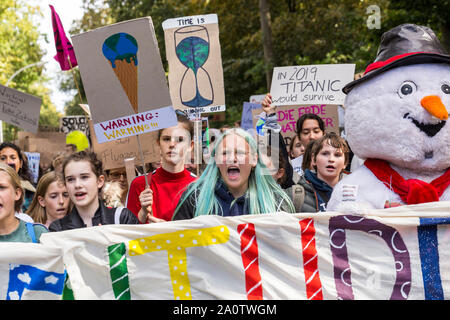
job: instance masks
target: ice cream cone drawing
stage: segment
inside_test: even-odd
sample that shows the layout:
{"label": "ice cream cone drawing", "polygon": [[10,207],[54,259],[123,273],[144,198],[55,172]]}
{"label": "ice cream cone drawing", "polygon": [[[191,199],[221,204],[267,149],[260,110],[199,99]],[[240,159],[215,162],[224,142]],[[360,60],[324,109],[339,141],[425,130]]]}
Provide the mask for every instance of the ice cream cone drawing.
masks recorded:
{"label": "ice cream cone drawing", "polygon": [[105,40],[102,48],[103,54],[110,63],[116,76],[119,80],[135,112],[138,113],[138,62],[137,57],[138,45],[136,39],[132,36],[126,33],[116,33]]}

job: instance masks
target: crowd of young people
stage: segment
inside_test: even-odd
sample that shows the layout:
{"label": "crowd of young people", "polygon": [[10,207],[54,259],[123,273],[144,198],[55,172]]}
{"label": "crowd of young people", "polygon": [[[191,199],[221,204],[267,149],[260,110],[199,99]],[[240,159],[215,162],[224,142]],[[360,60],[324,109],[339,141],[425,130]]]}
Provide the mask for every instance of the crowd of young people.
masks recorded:
{"label": "crowd of young people", "polygon": [[[188,164],[194,148],[194,131],[193,124],[184,112],[177,111],[178,125],[159,130],[156,142],[161,152],[161,162],[152,164],[153,171],[139,175],[128,186],[125,167],[103,171],[101,161],[91,151],[69,152],[53,169],[40,177],[35,188],[31,182],[26,157],[19,147],[11,143],[0,144],[0,241],[39,242],[41,233],[112,224],[136,224],[155,223],[189,219],[202,215],[213,215],[230,216],[284,212],[324,212],[334,186],[342,177],[349,162],[349,149],[345,140],[334,133],[326,133],[322,119],[315,114],[304,114],[297,122],[297,134],[292,140],[288,152],[276,120],[276,109],[271,103],[271,97],[269,93],[261,104],[266,118],[265,137],[255,136],[240,128],[224,128],[212,146],[208,162],[198,177]],[[303,173],[300,175],[292,169],[291,160],[303,156]],[[295,195],[300,190],[303,195],[299,201]]]}

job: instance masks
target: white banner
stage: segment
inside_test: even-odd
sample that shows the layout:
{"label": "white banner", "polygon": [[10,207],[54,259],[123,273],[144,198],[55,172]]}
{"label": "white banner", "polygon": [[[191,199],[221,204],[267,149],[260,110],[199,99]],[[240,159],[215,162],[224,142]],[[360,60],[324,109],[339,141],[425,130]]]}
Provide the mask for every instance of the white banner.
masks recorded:
{"label": "white banner", "polygon": [[144,225],[111,225],[44,234],[40,239],[44,246],[60,247],[75,299],[243,299],[444,299],[450,297],[450,231],[447,225],[450,221],[450,201],[372,211],[359,215],[347,215],[330,212],[313,214],[272,214],[234,217],[204,216],[190,220]]}
{"label": "white banner", "polygon": [[40,244],[7,242],[0,244],[0,300],[61,299],[64,284],[65,274],[61,249],[48,246],[44,246]]}

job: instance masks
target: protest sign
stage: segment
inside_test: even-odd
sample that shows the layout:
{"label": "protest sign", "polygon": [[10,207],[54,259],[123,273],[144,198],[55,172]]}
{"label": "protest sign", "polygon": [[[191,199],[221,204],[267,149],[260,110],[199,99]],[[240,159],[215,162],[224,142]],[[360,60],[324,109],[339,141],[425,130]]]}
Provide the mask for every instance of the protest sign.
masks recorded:
{"label": "protest sign", "polygon": [[[339,130],[338,105],[328,105],[320,104],[318,105],[305,105],[285,106],[277,107],[276,114],[277,112],[277,121],[281,128],[280,132],[285,140],[286,145],[289,146],[291,139],[296,133],[296,122],[304,113],[312,113],[321,117],[324,122],[326,132],[334,132],[339,135],[340,134]],[[253,123],[253,129],[263,125],[263,122],[258,123],[258,115],[262,113],[262,109],[252,109]]]}
{"label": "protest sign", "polygon": [[133,20],[122,22],[92,30],[72,37],[77,58],[90,109],[97,141],[101,143],[145,133],[176,125],[176,116],[173,110],[151,18],[146,17]]}
{"label": "protest sign", "polygon": [[326,104],[341,105],[344,103],[345,95],[341,89],[348,83],[353,81],[355,66],[354,64],[324,64],[322,65],[310,65],[300,66],[278,67],[274,68],[270,92],[272,96],[272,101],[275,106],[303,104]]}
{"label": "protest sign", "polygon": [[169,65],[169,84],[172,101],[175,108],[180,109],[185,109],[189,112],[195,113],[196,111],[202,113],[226,111],[225,100],[223,74],[219,36],[218,18],[216,14],[183,17],[165,20],[162,25],[164,30],[167,60]]}
{"label": "protest sign", "polygon": [[450,272],[449,202],[430,203],[379,210],[367,210],[362,216],[334,212],[289,214],[283,213],[229,217],[213,216],[202,216],[186,221],[176,221],[145,225],[109,225],[45,234],[41,236],[42,245],[61,248],[75,299],[234,299],[238,300],[289,299],[327,300],[346,299],[402,300],[409,299],[444,299],[450,297],[450,281],[446,275]]}
{"label": "protest sign", "polygon": [[262,112],[261,106],[262,105],[258,103],[254,103],[244,102],[243,107],[241,119],[241,128],[245,130],[247,130],[253,128],[253,117],[252,110],[259,109],[259,113]]}
{"label": "protest sign", "polygon": [[[100,144],[96,139],[95,135],[91,135],[91,139],[93,151],[97,154],[98,158],[102,161],[104,170],[122,167],[125,167],[124,160],[128,158],[135,158],[137,163],[142,163],[140,152],[138,150],[137,136],[131,136],[113,141]],[[157,138],[157,132],[151,132],[141,135],[141,145],[145,163],[155,162],[160,161],[161,157],[159,147],[156,142]],[[93,126],[90,120],[89,122],[91,130],[93,130]]]}
{"label": "protest sign", "polygon": [[264,99],[266,95],[252,95],[251,97],[250,95],[249,102],[252,103],[261,104]]}
{"label": "protest sign", "polygon": [[66,276],[60,249],[52,247],[29,243],[7,242],[0,242],[0,300],[60,300],[62,295],[65,277]]}
{"label": "protest sign", "polygon": [[36,152],[24,152],[27,157],[28,162],[28,166],[30,170],[32,175],[32,179],[34,184],[37,184],[39,176],[39,167],[40,157],[40,153]]}
{"label": "protest sign", "polygon": [[40,165],[44,168],[48,168],[55,157],[63,153],[64,153],[66,144],[66,135],[61,132],[43,131],[39,130],[38,134],[34,134],[30,132],[22,131],[18,131],[18,137],[17,144],[23,151],[35,153],[36,152],[40,153]]}
{"label": "protest sign", "polygon": [[30,132],[37,133],[38,129],[39,118],[42,99],[5,86],[0,85],[0,103],[1,107],[0,114],[0,120],[2,120]]}
{"label": "protest sign", "polygon": [[66,134],[73,131],[77,130],[82,132],[87,136],[89,137],[90,133],[88,122],[88,118],[85,116],[65,116],[60,118],[60,131]]}

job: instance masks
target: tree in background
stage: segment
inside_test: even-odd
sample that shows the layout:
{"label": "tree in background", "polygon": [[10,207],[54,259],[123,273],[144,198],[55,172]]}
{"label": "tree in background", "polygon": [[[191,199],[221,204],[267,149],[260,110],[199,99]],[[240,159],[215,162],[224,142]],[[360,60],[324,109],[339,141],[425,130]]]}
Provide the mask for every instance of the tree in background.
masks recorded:
{"label": "tree in background", "polygon": [[161,24],[166,19],[184,16],[217,13],[219,20],[220,38],[226,100],[226,123],[231,125],[241,117],[242,105],[251,95],[267,93],[270,89],[270,77],[274,66],[282,66],[316,64],[356,63],[356,73],[363,71],[368,64],[373,62],[382,34],[394,26],[404,23],[413,23],[426,25],[432,28],[449,49],[450,37],[450,0],[414,1],[405,1],[377,0],[376,4],[380,10],[380,28],[369,28],[368,21],[370,14],[366,11],[374,2],[367,0],[344,0],[340,1],[322,0],[286,0],[282,1],[266,0],[164,0],[83,0],[87,9],[79,24],[78,31],[87,31],[104,25],[146,16],[152,17],[164,67],[167,72],[167,64],[165,52],[164,34]]}
{"label": "tree in background", "polygon": [[[33,16],[42,15],[38,8],[26,4],[21,0],[2,0],[0,3],[0,35],[0,83],[5,84],[16,71],[31,64],[41,61],[44,55],[43,51],[39,46],[37,41],[40,35],[36,24],[33,20]],[[15,76],[8,86],[29,94],[43,98],[39,122],[40,125],[54,126],[58,126],[60,115],[51,101],[49,96],[50,91],[45,85],[48,80],[42,74],[42,67],[32,67],[26,69]],[[19,128],[3,122],[3,132],[5,141],[10,141],[14,140]]]}

